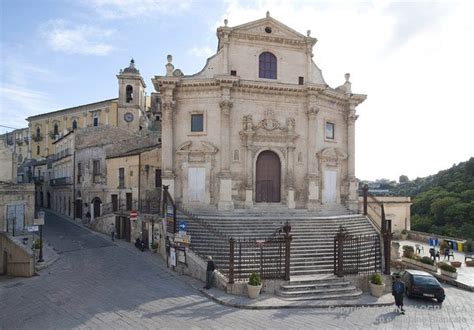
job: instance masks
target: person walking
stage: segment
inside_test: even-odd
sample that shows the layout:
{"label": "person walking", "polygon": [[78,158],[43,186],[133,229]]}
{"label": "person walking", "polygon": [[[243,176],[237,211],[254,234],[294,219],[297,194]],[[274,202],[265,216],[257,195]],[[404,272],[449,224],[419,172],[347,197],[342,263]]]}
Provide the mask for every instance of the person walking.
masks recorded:
{"label": "person walking", "polygon": [[206,286],[203,288],[208,289],[210,289],[212,284],[213,274],[216,267],[215,268],[215,264],[212,259],[212,256],[208,256],[207,261],[206,281]]}
{"label": "person walking", "polygon": [[114,241],[115,234],[115,230],[114,226],[112,226],[111,233],[111,240]]}
{"label": "person walking", "polygon": [[405,285],[401,280],[400,276],[398,275],[399,274],[395,275],[395,280],[392,285],[392,295],[393,295],[395,299],[395,303],[399,312],[404,315],[405,314],[405,310],[403,308],[403,301],[405,290]]}

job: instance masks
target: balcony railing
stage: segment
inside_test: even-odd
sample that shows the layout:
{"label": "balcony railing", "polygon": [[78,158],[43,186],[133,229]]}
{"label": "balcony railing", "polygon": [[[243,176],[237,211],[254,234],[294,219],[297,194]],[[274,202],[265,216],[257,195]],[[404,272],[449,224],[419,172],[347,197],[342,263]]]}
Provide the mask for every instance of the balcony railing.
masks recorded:
{"label": "balcony railing", "polygon": [[72,178],[70,177],[62,177],[60,178],[51,179],[50,182],[50,186],[71,185],[69,184],[72,184]]}
{"label": "balcony railing", "polygon": [[40,175],[41,176],[36,176],[32,178],[32,179],[35,184],[39,184],[44,182],[44,176]]}

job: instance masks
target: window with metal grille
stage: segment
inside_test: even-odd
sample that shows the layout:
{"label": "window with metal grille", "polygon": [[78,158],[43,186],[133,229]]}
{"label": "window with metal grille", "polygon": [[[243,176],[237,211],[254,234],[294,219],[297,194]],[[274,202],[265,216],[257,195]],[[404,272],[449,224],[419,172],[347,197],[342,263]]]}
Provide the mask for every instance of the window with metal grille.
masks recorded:
{"label": "window with metal grille", "polygon": [[93,182],[95,183],[99,183],[100,179],[100,160],[93,160]]}
{"label": "window with metal grille", "polygon": [[326,122],[325,135],[327,140],[328,139],[334,139],[335,135],[335,125],[334,123]]}
{"label": "window with metal grille", "polygon": [[277,61],[276,56],[269,52],[263,52],[259,57],[259,78],[276,79],[277,79]]}
{"label": "window with metal grille", "polygon": [[191,132],[203,132],[203,114],[192,114],[191,117]]}

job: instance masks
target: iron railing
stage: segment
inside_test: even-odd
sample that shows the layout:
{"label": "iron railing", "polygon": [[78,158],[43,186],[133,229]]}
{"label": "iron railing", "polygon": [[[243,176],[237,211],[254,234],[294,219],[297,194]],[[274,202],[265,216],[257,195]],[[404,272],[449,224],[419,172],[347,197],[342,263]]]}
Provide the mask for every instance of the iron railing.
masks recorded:
{"label": "iron railing", "polygon": [[68,185],[72,184],[72,178],[70,177],[63,177],[59,178],[55,178],[50,180],[50,186],[57,186],[64,185]]}
{"label": "iron railing", "polygon": [[334,238],[334,274],[340,277],[347,275],[369,275],[377,272],[381,272],[382,268],[381,247],[381,239],[379,235],[349,235],[345,229],[341,226],[338,232]]}

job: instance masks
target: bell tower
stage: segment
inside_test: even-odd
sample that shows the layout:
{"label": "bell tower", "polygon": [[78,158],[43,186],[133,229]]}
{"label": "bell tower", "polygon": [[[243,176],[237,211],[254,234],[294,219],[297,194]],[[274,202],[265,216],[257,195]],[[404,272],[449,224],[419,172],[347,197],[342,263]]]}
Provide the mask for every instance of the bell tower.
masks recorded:
{"label": "bell tower", "polygon": [[146,86],[144,81],[140,74],[139,70],[135,66],[135,61],[131,59],[129,66],[120,71],[117,76],[118,80],[119,88],[118,109],[117,110],[118,116],[117,125],[137,132],[140,128],[140,118],[145,112],[145,97],[144,90]]}

